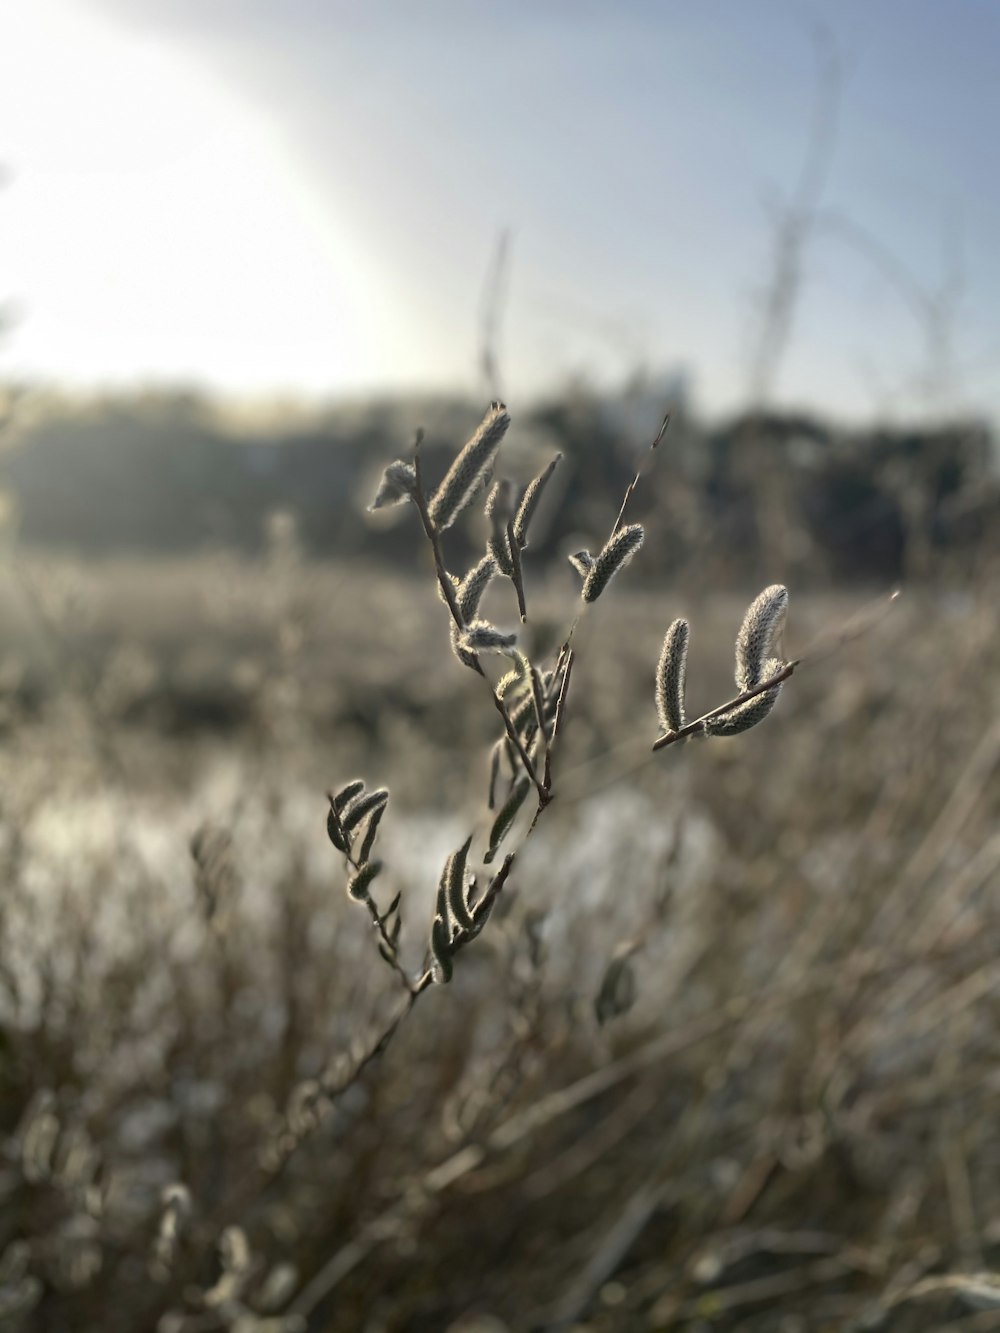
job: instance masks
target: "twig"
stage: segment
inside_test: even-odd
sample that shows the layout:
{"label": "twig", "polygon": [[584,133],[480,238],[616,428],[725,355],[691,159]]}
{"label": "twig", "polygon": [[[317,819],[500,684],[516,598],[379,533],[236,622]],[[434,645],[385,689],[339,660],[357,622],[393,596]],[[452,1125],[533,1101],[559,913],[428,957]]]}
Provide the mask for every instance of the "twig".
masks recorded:
{"label": "twig", "polygon": [[[453,583],[445,567],[438,533],[429,514],[422,477],[420,450],[423,434],[418,430],[414,448],[415,487],[414,498],[425,534],[431,546],[438,582],[455,624],[460,632],[466,628],[456,597]],[[526,773],[537,791],[540,803],[548,804],[549,794],[544,788],[535,768],[502,700],[490,682],[477,658],[472,669],[486,681],[495,707],[502,719],[507,736],[517,752]]]}
{"label": "twig", "polygon": [[[685,1027],[662,1034],[645,1045],[538,1100],[494,1129],[482,1144],[470,1144],[458,1150],[424,1177],[424,1189],[431,1195],[438,1194],[480,1167],[490,1154],[506,1151],[557,1119],[591,1101],[656,1063],[720,1034],[741,1021],[747,1012],[779,1011],[811,994],[820,993],[842,981],[842,968],[832,966],[824,971],[818,970],[798,987],[781,992],[770,986],[752,994],[733,998],[728,1004],[688,1023]],[[301,1291],[290,1307],[290,1312],[306,1316],[389,1236],[394,1220],[412,1219],[412,1199],[391,1205],[368,1223],[358,1236],[333,1254]],[[871,958],[871,972],[878,973],[885,965],[883,959]]]}
{"label": "twig", "polygon": [[[385,928],[385,918],[379,913],[377,905],[371,895],[370,891],[366,890],[364,898],[360,900],[368,909],[374,926],[386,951],[386,960],[396,973],[407,990],[412,992],[413,984],[407,972],[398,961],[397,950]],[[355,858],[351,850],[351,842],[334,802],[333,794],[327,792],[330,808],[329,817],[345,850],[343,854],[352,870],[356,873],[361,872],[362,866]]]}
{"label": "twig", "polygon": [[520,545],[514,533],[513,519],[509,519],[506,526],[506,533],[512,572],[512,577],[517,599],[520,618],[522,623],[527,622],[527,617],[520,550]]}
{"label": "twig", "polygon": [[866,633],[878,623],[899,598],[899,589],[892,591],[887,598],[880,598],[863,608],[831,634],[820,636],[800,657],[789,662],[778,672],[759,684],[697,718],[676,731],[667,732],[656,739],[652,747],[654,752],[702,731],[704,723],[725,713],[779,685],[790,677],[798,666],[819,660]]}
{"label": "twig", "polygon": [[778,685],[791,676],[802,659],[797,659],[786,664],[781,671],[752,689],[743,692],[728,702],[713,709],[677,730],[663,734],[653,743],[652,750],[656,751],[702,731],[704,723],[725,713]]}
{"label": "twig", "polygon": [[[611,533],[611,537],[615,536],[622,524],[627,506],[645,470],[644,466],[640,466],[625,492],[619,512]],[[656,436],[649,447],[649,454],[652,455],[664,437],[671,421],[671,413],[668,409],[664,416]],[[650,459],[647,459],[645,466],[649,466]]]}

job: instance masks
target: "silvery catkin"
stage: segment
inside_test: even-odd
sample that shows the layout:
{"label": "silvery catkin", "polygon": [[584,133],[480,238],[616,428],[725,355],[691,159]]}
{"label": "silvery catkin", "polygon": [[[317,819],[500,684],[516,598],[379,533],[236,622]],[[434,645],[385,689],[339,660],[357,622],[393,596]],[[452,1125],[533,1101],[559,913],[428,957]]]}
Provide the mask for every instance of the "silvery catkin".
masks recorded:
{"label": "silvery catkin", "polygon": [[493,402],[476,431],[458,455],[431,500],[428,508],[431,521],[440,532],[449,528],[479,489],[493,465],[500,444],[510,424],[510,417],[503,403]]}
{"label": "silvery catkin", "polygon": [[582,592],[583,601],[593,603],[605,589],[614,575],[627,564],[640,547],[644,539],[644,530],[641,524],[631,524],[623,527],[611,537],[592,564],[585,579]]}
{"label": "silvery catkin", "polygon": [[664,732],[678,732],[685,724],[684,702],[686,671],[686,661],[689,636],[689,623],[684,619],[680,618],[673,621],[666,633],[657,669],[656,684],[656,704],[659,723]]}
{"label": "silvery catkin", "polygon": [[764,589],[748,608],[737,637],[735,656],[735,680],[740,692],[752,689],[773,672],[765,673],[765,661],[774,656],[774,642],[784,623],[788,602],[788,592],[786,586],[774,584]]}

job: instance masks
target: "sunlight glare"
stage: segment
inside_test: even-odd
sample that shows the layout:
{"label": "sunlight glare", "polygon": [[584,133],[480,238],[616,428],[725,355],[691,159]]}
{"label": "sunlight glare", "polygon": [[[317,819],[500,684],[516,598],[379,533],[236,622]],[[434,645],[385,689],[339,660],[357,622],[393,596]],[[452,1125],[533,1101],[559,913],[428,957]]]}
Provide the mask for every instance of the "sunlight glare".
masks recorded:
{"label": "sunlight glare", "polygon": [[263,111],[243,104],[167,45],[114,29],[64,0],[34,0],[33,5],[8,6],[0,23],[0,158],[9,179],[0,199],[0,296],[14,303],[22,317],[4,351],[5,372],[84,383],[166,378],[213,382],[236,392],[287,388],[323,392],[371,378],[378,372],[373,324],[375,275],[362,250],[296,170],[294,155]]}

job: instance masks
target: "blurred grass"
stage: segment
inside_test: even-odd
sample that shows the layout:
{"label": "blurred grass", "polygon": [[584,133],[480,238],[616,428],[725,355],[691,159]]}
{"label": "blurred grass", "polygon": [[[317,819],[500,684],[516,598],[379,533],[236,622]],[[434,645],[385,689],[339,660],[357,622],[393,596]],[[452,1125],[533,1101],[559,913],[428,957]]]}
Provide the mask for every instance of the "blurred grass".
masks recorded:
{"label": "blurred grass", "polygon": [[[295,1265],[297,1295],[334,1255],[340,1281],[310,1309],[310,1330],[773,1329],[1000,1327],[996,1310],[973,1310],[955,1291],[903,1294],[924,1276],[1000,1266],[997,1086],[1000,646],[992,579],[954,589],[911,590],[869,634],[795,674],[768,724],[742,738],[648,753],[656,732],[651,679],[663,629],[676,614],[691,618],[690,708],[711,707],[731,690],[732,642],[751,588],[629,593],[625,581],[584,623],[557,800],[505,892],[505,914],[460,958],[453,987],[430,994],[392,1046],[276,1178],[262,1172],[259,1154],[295,1087],[379,1027],[396,994],[324,836],[325,789],[358,774],[394,792],[386,826],[387,888],[403,889],[404,958],[418,965],[441,861],[482,819],[492,714],[475,680],[447,655],[445,615],[427,580],[360,563],[312,564],[287,541],[265,556],[91,563],[22,555],[0,580],[4,640],[0,662],[0,853],[7,887],[0,912],[0,1127],[9,1144],[0,1172],[0,1253],[22,1238],[44,1290],[24,1329],[191,1330],[220,1326],[193,1294],[216,1279],[219,1230],[239,1219],[256,1257],[246,1305],[262,1311],[261,1285],[279,1261]],[[232,836],[233,890],[217,924],[202,914],[186,843],[205,821]],[[865,593],[795,593],[785,649],[795,655],[856,610]],[[196,1200],[169,1278],[150,1269],[162,1186],[179,1178]],[[575,593],[569,572],[544,581],[527,565],[532,635],[554,645]],[[616,947],[635,939],[636,1005],[599,1027],[593,1003]],[[59,1133],[29,1170],[24,1116],[41,1089],[50,1089]]]}

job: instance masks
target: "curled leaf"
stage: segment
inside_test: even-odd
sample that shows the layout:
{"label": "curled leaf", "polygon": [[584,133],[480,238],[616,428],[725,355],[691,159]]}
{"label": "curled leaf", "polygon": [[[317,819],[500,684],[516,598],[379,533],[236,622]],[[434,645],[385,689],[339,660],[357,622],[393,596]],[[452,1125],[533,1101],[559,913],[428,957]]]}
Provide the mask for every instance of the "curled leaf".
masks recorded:
{"label": "curled leaf", "polygon": [[441,883],[448,915],[457,933],[464,933],[472,929],[474,923],[467,903],[465,877],[466,863],[472,840],[471,835],[460,848],[448,857],[442,875]]}

